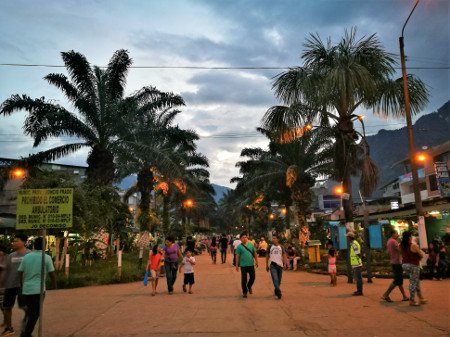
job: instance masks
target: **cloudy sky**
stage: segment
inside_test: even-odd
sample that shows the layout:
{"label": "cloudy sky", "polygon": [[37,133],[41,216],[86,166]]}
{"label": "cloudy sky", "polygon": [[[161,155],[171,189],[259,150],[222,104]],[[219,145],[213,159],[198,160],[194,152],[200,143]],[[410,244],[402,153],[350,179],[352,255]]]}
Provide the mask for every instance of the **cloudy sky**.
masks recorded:
{"label": "cloudy sky", "polygon": [[[398,38],[403,23],[412,7],[413,0],[284,0],[186,1],[38,0],[1,0],[0,5],[0,63],[62,65],[59,52],[73,49],[84,54],[93,65],[105,65],[115,50],[124,48],[129,50],[136,66],[272,67],[299,66],[303,43],[309,33],[318,33],[324,38],[330,37],[335,41],[349,28],[357,26],[360,35],[376,33],[387,50],[398,55]],[[180,125],[197,131],[201,136],[198,149],[210,159],[212,182],[230,186],[229,180],[238,173],[234,165],[242,148],[250,146],[266,146],[266,141],[255,132],[263,114],[272,105],[276,104],[271,88],[272,79],[280,70],[131,69],[126,90],[132,92],[145,85],[155,86],[161,90],[180,93],[188,103],[178,120]],[[433,112],[450,98],[449,81],[450,2],[446,0],[422,0],[406,28],[405,41],[409,71],[424,79],[431,93],[430,103],[422,113]],[[56,88],[50,86],[41,78],[51,72],[65,72],[60,68],[0,66],[0,102],[16,93],[56,100],[64,105],[64,99]],[[0,117],[0,157],[18,158],[38,150],[32,148],[32,140],[22,134],[23,112],[7,117]],[[381,128],[390,129],[402,127],[404,120],[382,120],[369,115],[366,120],[368,133],[374,133]],[[80,152],[59,161],[62,163],[84,165],[87,152]],[[63,143],[64,139],[54,139],[46,142],[41,149]]]}

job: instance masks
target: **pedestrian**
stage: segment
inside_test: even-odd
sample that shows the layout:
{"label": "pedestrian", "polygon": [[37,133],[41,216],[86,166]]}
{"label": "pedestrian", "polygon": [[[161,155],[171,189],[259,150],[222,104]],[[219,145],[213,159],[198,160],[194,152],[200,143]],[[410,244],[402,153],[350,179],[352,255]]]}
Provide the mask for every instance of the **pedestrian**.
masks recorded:
{"label": "pedestrian", "polygon": [[331,286],[337,286],[337,269],[336,262],[338,254],[338,252],[333,248],[335,247],[331,246],[328,251],[328,272],[330,276],[330,280]]}
{"label": "pedestrian", "polygon": [[355,234],[353,231],[349,231],[346,235],[350,243],[350,261],[356,283],[357,290],[351,295],[356,296],[363,296],[362,268],[361,249],[359,242],[355,238]]}
{"label": "pedestrian", "polygon": [[272,236],[272,244],[268,248],[268,254],[266,254],[266,271],[270,273],[274,287],[274,294],[281,300],[282,293],[280,288],[284,263],[287,259],[286,254],[282,245],[280,245],[279,238],[278,234],[274,233]]}
{"label": "pedestrian", "polygon": [[216,264],[217,253],[218,245],[216,237],[214,236],[211,241],[210,246],[210,251],[211,259],[213,264]]}
{"label": "pedestrian", "polygon": [[147,270],[150,274],[151,278],[150,278],[152,286],[152,296],[155,296],[159,278],[160,274],[160,266],[162,258],[163,251],[162,250],[157,244],[155,244],[149,254],[149,262],[148,260]]}
{"label": "pedestrian", "polygon": [[191,254],[195,254],[196,242],[196,241],[192,236],[188,236],[186,240],[186,250],[189,250],[193,253]]}
{"label": "pedestrian", "polygon": [[248,237],[246,231],[240,235],[241,244],[237,245],[235,250],[236,258],[236,271],[239,271],[239,268],[241,268],[241,285],[244,298],[247,298],[247,293],[253,294],[252,287],[255,281],[255,266],[258,267],[258,263],[255,246],[250,242],[248,241]]}
{"label": "pedestrian", "polygon": [[[418,243],[413,242],[413,238],[410,231],[405,231],[402,235],[401,247],[403,264],[403,269],[409,276],[409,291],[410,295],[409,298],[411,306],[418,306],[427,303],[427,299],[424,299],[420,288],[420,262],[424,255],[424,253],[417,244]],[[415,301],[415,297],[416,293],[419,298],[419,302]]]}
{"label": "pedestrian", "polygon": [[25,246],[28,240],[27,236],[23,234],[16,234],[12,243],[13,252],[7,256],[5,265],[4,280],[4,285],[5,291],[2,309],[4,314],[4,320],[5,328],[3,332],[0,336],[7,336],[15,334],[12,325],[12,311],[17,298],[18,306],[24,311],[24,304],[21,287],[21,281],[18,269],[23,259],[30,251]]}
{"label": "pedestrian", "polygon": [[[41,237],[37,237],[34,241],[34,250],[24,256],[18,269],[19,273],[19,279],[21,279],[23,284],[22,289],[23,301],[25,308],[25,313],[24,326],[20,337],[31,337],[36,323],[40,315],[40,303],[41,281],[42,259],[42,250],[44,247],[44,239]],[[45,253],[44,276],[44,298],[45,296],[45,280],[47,273],[50,277],[53,288],[56,288],[56,276],[55,271],[51,257]]]}
{"label": "pedestrian", "polygon": [[292,245],[288,245],[288,247],[286,251],[287,253],[287,267],[288,269],[297,270],[298,263],[300,259],[300,257],[298,257],[295,249]]}
{"label": "pedestrian", "polygon": [[233,240],[233,266],[237,266],[236,261],[236,251],[237,245],[238,247],[241,243],[240,237],[241,236],[237,235],[235,240]]}
{"label": "pedestrian", "polygon": [[409,299],[406,294],[403,285],[402,255],[400,247],[398,240],[399,235],[396,230],[392,230],[391,235],[387,242],[387,251],[389,255],[393,274],[393,281],[388,288],[381,298],[383,300],[387,302],[393,302],[389,295],[397,287],[398,287],[403,297],[402,301],[408,301]]}
{"label": "pedestrian", "polygon": [[194,267],[193,267],[196,263],[195,257],[191,255],[193,254],[190,250],[186,250],[185,254],[187,255],[183,258],[183,259],[181,264],[179,268],[179,272],[181,273],[184,266],[184,276],[183,287],[182,285],[183,292],[187,292],[187,286],[189,285],[188,293],[193,295],[192,287],[195,283],[194,272]]}
{"label": "pedestrian", "polygon": [[268,247],[268,243],[266,242],[264,237],[261,237],[259,242],[258,245],[258,253],[259,257],[266,257]]}
{"label": "pedestrian", "polygon": [[429,243],[428,250],[427,266],[429,273],[429,277],[432,281],[434,277],[438,280],[441,280],[441,268],[439,268],[440,263],[439,244],[436,240],[433,240],[433,241]]}
{"label": "pedestrian", "polygon": [[220,250],[221,254],[221,263],[225,265],[226,261],[228,242],[229,242],[227,238],[225,233],[223,233],[219,241]]}
{"label": "pedestrian", "polygon": [[445,246],[442,241],[440,242],[438,242],[439,248],[439,265],[440,273],[441,277],[445,279],[447,275],[448,271],[448,265]]}
{"label": "pedestrian", "polygon": [[170,295],[173,294],[174,288],[174,284],[176,280],[178,267],[178,259],[183,257],[182,256],[179,245],[174,243],[174,239],[172,236],[168,236],[165,241],[164,254],[164,265],[165,269],[168,292]]}

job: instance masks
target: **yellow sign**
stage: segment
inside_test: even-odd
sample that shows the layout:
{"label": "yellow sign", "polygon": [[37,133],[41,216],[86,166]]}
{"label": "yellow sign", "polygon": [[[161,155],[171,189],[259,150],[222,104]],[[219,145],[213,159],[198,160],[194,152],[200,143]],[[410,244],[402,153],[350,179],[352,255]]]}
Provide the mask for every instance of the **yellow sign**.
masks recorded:
{"label": "yellow sign", "polygon": [[17,196],[17,208],[16,229],[31,229],[64,228],[72,227],[73,215],[73,189],[69,188],[58,188],[54,189],[29,189],[19,190]]}

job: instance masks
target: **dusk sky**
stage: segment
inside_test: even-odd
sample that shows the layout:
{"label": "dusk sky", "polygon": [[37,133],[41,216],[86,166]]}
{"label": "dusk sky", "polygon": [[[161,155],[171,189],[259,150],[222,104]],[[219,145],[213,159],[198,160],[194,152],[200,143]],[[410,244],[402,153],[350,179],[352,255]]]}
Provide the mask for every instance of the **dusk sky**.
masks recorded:
{"label": "dusk sky", "polygon": [[[327,0],[265,1],[259,0],[237,1],[141,1],[1,0],[0,5],[0,64],[12,63],[29,64],[63,65],[59,52],[73,50],[83,53],[92,64],[105,66],[116,49],[128,49],[135,66],[284,67],[301,65],[300,55],[303,49],[302,45],[309,33],[319,33],[324,40],[330,36],[335,43],[350,27],[357,26],[359,36],[376,33],[386,49],[399,59],[398,38],[403,24],[413,4],[414,0]],[[199,150],[210,159],[211,182],[231,186],[229,179],[238,174],[235,164],[243,147],[268,145],[266,140],[258,135],[255,130],[266,110],[277,102],[271,90],[272,78],[282,70],[130,69],[127,85],[127,94],[147,85],[181,94],[186,99],[186,105],[176,122],[182,127],[196,130],[200,134]],[[433,112],[450,99],[449,80],[450,0],[422,0],[409,22],[405,32],[405,48],[408,59],[409,72],[418,76],[426,83],[431,94],[430,102],[421,114]],[[44,96],[68,107],[61,93],[42,79],[48,73],[66,72],[64,68],[18,67],[0,65],[0,102],[14,94],[26,94],[34,98]],[[47,140],[39,149],[32,149],[32,139],[21,133],[25,113],[16,113],[8,117],[0,117],[0,157],[16,158],[66,142],[67,138]],[[382,120],[362,110],[358,113],[366,113],[367,132],[371,134],[382,128],[395,129],[405,125],[404,120]],[[87,151],[81,151],[58,161],[65,164],[85,165]]]}

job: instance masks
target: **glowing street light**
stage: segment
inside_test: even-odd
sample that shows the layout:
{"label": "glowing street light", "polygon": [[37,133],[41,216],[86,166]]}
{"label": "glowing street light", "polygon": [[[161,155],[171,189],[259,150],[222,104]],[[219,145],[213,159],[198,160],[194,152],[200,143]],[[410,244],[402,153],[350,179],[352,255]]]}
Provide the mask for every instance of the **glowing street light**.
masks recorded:
{"label": "glowing street light", "polygon": [[26,170],[19,168],[14,169],[11,173],[13,178],[18,179],[20,179],[24,177],[26,172],[24,171]]}
{"label": "glowing street light", "polygon": [[274,214],[270,214],[269,217],[270,220],[274,220],[275,219],[275,215]]}
{"label": "glowing street light", "polygon": [[189,208],[193,207],[193,200],[189,199],[185,201],[185,207]]}
{"label": "glowing street light", "polygon": [[338,186],[334,188],[334,191],[336,195],[341,195],[339,196],[343,195],[344,192],[343,187],[339,186]]}

